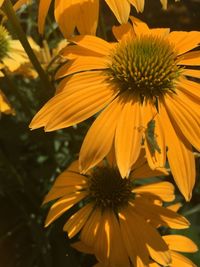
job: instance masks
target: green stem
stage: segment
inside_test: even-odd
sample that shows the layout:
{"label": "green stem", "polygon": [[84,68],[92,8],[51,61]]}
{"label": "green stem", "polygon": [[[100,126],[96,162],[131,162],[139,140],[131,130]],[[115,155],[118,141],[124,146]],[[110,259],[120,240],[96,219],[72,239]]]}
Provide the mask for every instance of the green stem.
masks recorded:
{"label": "green stem", "polygon": [[5,2],[4,0],[3,8],[7,16],[10,23],[17,35],[29,58],[38,74],[42,83],[43,83],[44,89],[44,96],[46,96],[48,91],[50,90],[52,93],[54,90],[53,86],[50,82],[46,74],[40,64],[32,49],[20,24],[19,20],[16,15],[11,2],[10,0],[6,0]]}

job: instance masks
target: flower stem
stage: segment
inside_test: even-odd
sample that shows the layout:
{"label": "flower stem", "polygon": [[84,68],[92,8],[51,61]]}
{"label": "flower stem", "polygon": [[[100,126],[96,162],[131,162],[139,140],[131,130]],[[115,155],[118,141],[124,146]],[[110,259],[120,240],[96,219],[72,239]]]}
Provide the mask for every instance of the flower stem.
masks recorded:
{"label": "flower stem", "polygon": [[43,85],[44,89],[44,97],[46,97],[47,93],[47,91],[49,91],[53,92],[54,90],[53,86],[49,80],[48,77],[41,66],[30,45],[27,39],[26,35],[23,30],[21,26],[18,18],[16,15],[11,2],[10,0],[5,0],[3,6],[4,12],[5,12],[11,25],[15,31],[20,41],[30,60],[38,74]]}

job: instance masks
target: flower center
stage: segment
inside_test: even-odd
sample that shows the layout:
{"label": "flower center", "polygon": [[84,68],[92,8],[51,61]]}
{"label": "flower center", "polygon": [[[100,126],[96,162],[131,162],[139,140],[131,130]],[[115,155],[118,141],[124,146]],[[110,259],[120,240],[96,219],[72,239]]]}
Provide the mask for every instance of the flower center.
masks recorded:
{"label": "flower center", "polygon": [[131,191],[133,186],[130,180],[125,178],[125,179],[121,178],[119,171],[117,169],[106,167],[98,167],[93,170],[93,172],[89,180],[89,189],[90,195],[94,200],[99,207],[104,208],[111,208],[116,211],[122,206],[126,204],[131,197],[132,193]]}
{"label": "flower center", "polygon": [[176,65],[177,56],[174,52],[172,46],[165,40],[157,37],[144,35],[133,40],[125,41],[118,44],[111,57],[111,63],[108,72],[110,80],[116,82],[120,87],[122,91],[128,90],[141,100],[148,99],[154,100],[162,96],[168,92],[174,92],[175,87],[175,83],[180,74],[180,68]]}
{"label": "flower center", "polygon": [[7,30],[1,25],[0,26],[0,60],[1,60],[6,56],[8,52],[10,47],[9,42],[10,44],[10,39],[11,39],[9,34]]}

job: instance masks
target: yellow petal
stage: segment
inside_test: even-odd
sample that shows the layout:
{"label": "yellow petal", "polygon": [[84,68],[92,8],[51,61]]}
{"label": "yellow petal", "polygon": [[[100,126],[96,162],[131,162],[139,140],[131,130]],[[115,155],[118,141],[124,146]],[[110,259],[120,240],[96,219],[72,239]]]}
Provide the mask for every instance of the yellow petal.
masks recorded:
{"label": "yellow petal", "polygon": [[166,97],[165,100],[166,105],[165,106],[168,113],[171,119],[172,125],[173,123],[174,128],[179,127],[180,130],[187,139],[196,149],[200,151],[200,138],[199,140],[200,134],[200,106],[199,109],[196,113],[192,112],[191,107],[185,103],[181,101],[181,97],[175,94],[176,95]]}
{"label": "yellow petal", "polygon": [[89,216],[92,211],[94,205],[90,203],[86,205],[70,217],[66,223],[65,224],[63,228],[64,231],[68,232],[68,237],[71,238],[75,236],[84,226]]}
{"label": "yellow petal", "polygon": [[140,20],[135,17],[131,16],[130,17],[130,18],[132,22],[135,34],[138,36],[148,34],[150,34],[150,30],[147,24]]}
{"label": "yellow petal", "polygon": [[180,254],[173,251],[171,251],[172,261],[171,265],[169,266],[171,267],[175,267],[179,266],[184,267],[197,267],[193,262],[184,256]]}
{"label": "yellow petal", "polygon": [[71,42],[75,43],[79,46],[90,50],[93,52],[98,53],[105,56],[109,56],[110,54],[110,50],[111,50],[113,46],[106,41],[100,38],[94,36],[84,35],[78,35],[80,36],[76,36],[70,39]]}
{"label": "yellow petal", "polygon": [[81,241],[89,247],[93,248],[94,250],[95,240],[100,223],[101,217],[101,210],[97,208],[95,208],[90,216],[81,232],[80,237]]}
{"label": "yellow petal", "polygon": [[180,59],[179,57],[178,65],[200,65],[200,51],[191,51],[193,52],[189,52],[183,55],[181,55]]}
{"label": "yellow petal", "polygon": [[71,74],[75,74],[75,73],[84,71],[93,70],[105,69],[108,68],[108,61],[106,61],[106,59],[102,57],[91,57],[87,56],[89,57],[79,57],[71,61],[69,61],[59,68],[59,69],[56,74],[55,78],[58,79]]}
{"label": "yellow petal", "polygon": [[142,195],[145,194],[153,195],[157,196],[164,201],[168,202],[173,201],[175,197],[174,192],[174,187],[171,183],[167,182],[156,182],[158,183],[149,184],[137,187],[132,192]]}
{"label": "yellow petal", "polygon": [[142,131],[140,130],[141,120],[141,107],[140,103],[132,100],[132,98],[127,98],[118,120],[116,131],[115,139],[115,143],[116,159],[118,167],[122,177],[128,177],[129,173],[130,173],[131,167],[136,161],[139,155],[141,147],[142,137]]}
{"label": "yellow petal", "polygon": [[114,26],[112,27],[112,31],[116,39],[119,41],[126,39],[133,38],[135,37],[135,33],[134,33],[132,25],[130,23],[126,23],[124,24],[123,24],[119,26]]}
{"label": "yellow petal", "polygon": [[190,77],[199,78],[200,80],[200,70],[185,69],[184,68],[183,74],[187,76],[192,76]]}
{"label": "yellow petal", "polygon": [[44,25],[47,14],[51,3],[51,0],[40,0],[39,4],[38,17],[38,25],[39,33],[42,34],[43,34],[44,30]]}
{"label": "yellow petal", "polygon": [[148,252],[146,247],[145,240],[142,239],[141,236],[142,231],[146,230],[144,226],[144,229],[143,227],[146,222],[143,222],[138,229],[137,219],[137,215],[129,211],[133,208],[127,207],[122,210],[122,211],[118,213],[120,226],[121,231],[123,240],[130,259],[133,265],[136,266],[142,266],[146,267],[148,266],[149,258]]}
{"label": "yellow petal", "polygon": [[119,22],[120,24],[125,23],[127,23],[129,17],[130,11],[130,4],[128,0],[105,0],[108,5],[112,11]]}
{"label": "yellow petal", "polygon": [[199,105],[200,97],[200,84],[197,83],[186,79],[181,79],[179,83],[177,85],[181,91],[185,92],[184,93],[188,95],[195,100],[196,98],[196,102],[197,100]]}
{"label": "yellow petal", "polygon": [[6,97],[4,93],[0,90],[0,114],[3,113],[8,114],[12,114],[14,115],[15,113],[13,108],[12,110],[12,108]]}
{"label": "yellow petal", "polygon": [[179,31],[173,31],[168,35],[168,39],[170,42],[171,43],[175,45],[175,49],[177,50],[177,54],[180,55],[185,53],[186,52],[195,48],[199,45],[200,36],[200,32],[194,31],[189,32]]}
{"label": "yellow petal", "polygon": [[192,253],[198,251],[198,247],[196,245],[192,240],[185,236],[177,235],[165,235],[167,236],[163,236],[163,238],[168,245],[170,250],[174,250],[180,252],[188,252]]}
{"label": "yellow petal", "polygon": [[120,115],[123,105],[122,101],[117,97],[98,117],[90,128],[83,142],[80,153],[80,163],[81,169],[84,173],[90,168],[91,168],[97,164],[108,154],[111,149],[113,142],[119,115]]}
{"label": "yellow petal", "polygon": [[[192,195],[192,191],[195,181],[195,166],[194,157],[191,146],[180,132],[178,128],[173,125],[170,119],[168,113],[167,115],[166,109],[162,104],[160,107],[160,112],[162,120],[163,127],[164,127],[168,130],[165,133],[166,144],[168,147],[167,155],[170,166],[171,171],[177,185],[187,201],[189,201]],[[176,128],[174,130],[173,126]]]}
{"label": "yellow petal", "polygon": [[60,55],[65,58],[69,59],[73,59],[83,57],[93,56],[96,57],[102,57],[102,54],[100,53],[95,52],[88,49],[87,48],[76,45],[72,44],[74,45],[69,45],[64,48],[60,51]]}
{"label": "yellow petal", "polygon": [[88,118],[96,113],[109,103],[114,98],[117,93],[114,88],[108,85],[105,81],[105,77],[98,72],[83,73],[73,76],[66,85],[67,89],[56,95],[52,99],[46,103],[42,109],[36,114],[32,121],[30,125],[31,128],[34,129],[44,126],[46,131],[50,131],[67,127],[78,123]]}
{"label": "yellow petal", "polygon": [[75,194],[72,195],[74,196],[65,196],[57,201],[52,205],[50,209],[47,217],[45,223],[45,227],[46,227],[54,221],[59,217],[66,211],[85,197],[86,197],[87,193],[83,192],[78,192]]}
{"label": "yellow petal", "polygon": [[48,193],[45,197],[45,198],[42,204],[45,204],[53,200],[60,198],[64,196],[68,196],[70,199],[70,196],[73,196],[78,191],[82,189],[82,188],[83,187],[75,185],[77,186],[60,187],[53,187]]}
{"label": "yellow petal", "polygon": [[142,0],[129,0],[130,3],[136,8],[137,12],[143,12],[144,8],[144,2],[146,1]]}
{"label": "yellow petal", "polygon": [[153,225],[160,225],[167,226],[173,229],[183,229],[188,228],[190,224],[189,223],[186,219],[186,218],[180,215],[173,211],[163,207],[150,203],[148,201],[141,197],[142,198],[137,198],[134,203],[135,203],[135,208],[138,214],[139,214],[151,223],[152,221]]}
{"label": "yellow petal", "polygon": [[[145,144],[144,142],[146,152],[147,160],[148,162],[150,167],[154,170],[158,168],[162,168],[165,166],[166,158],[166,147],[163,128],[161,122],[160,114],[158,113],[156,109],[151,103],[147,102],[143,104],[143,112],[142,110],[143,118],[143,125],[145,129]],[[153,128],[154,129],[150,129],[152,128],[151,123],[154,123]]]}
{"label": "yellow petal", "polygon": [[64,36],[67,38],[72,35],[78,19],[78,17],[80,13],[80,5],[82,1],[78,0],[69,1],[63,0],[55,0],[55,4],[54,13],[56,21],[58,24]]}
{"label": "yellow petal", "polygon": [[143,178],[147,178],[161,176],[169,175],[168,171],[164,168],[158,168],[154,170],[153,170],[150,168],[148,163],[147,162],[140,167],[135,169],[135,163],[133,167],[134,168],[132,172],[131,173],[130,177],[133,179]]}
{"label": "yellow petal", "polygon": [[70,245],[72,246],[72,247],[81,252],[88,254],[94,254],[94,249],[88,246],[81,241],[77,241],[79,242],[76,242]]}
{"label": "yellow petal", "polygon": [[166,36],[170,33],[170,29],[168,28],[157,28],[153,29],[150,29],[150,34],[156,37],[161,37],[161,38]]}
{"label": "yellow petal", "polygon": [[167,207],[167,208],[175,212],[177,212],[182,206],[183,205],[179,202],[168,206]]}
{"label": "yellow petal", "polygon": [[77,20],[77,26],[79,33],[84,34],[88,34],[95,35],[96,33],[97,26],[98,22],[99,8],[99,0],[84,1],[82,0],[82,2],[80,5],[80,11],[79,16]]}

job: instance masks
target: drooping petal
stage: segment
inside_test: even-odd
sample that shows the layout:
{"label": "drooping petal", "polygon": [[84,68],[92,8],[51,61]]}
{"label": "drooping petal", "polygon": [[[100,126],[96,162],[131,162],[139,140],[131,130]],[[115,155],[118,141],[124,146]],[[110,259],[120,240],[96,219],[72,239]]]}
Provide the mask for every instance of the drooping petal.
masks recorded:
{"label": "drooping petal", "polygon": [[197,101],[198,101],[198,105],[199,104],[200,98],[200,84],[197,83],[184,78],[179,81],[181,82],[178,82],[177,87],[186,94],[192,98],[193,98],[194,102]]}
{"label": "drooping petal", "polygon": [[80,153],[80,166],[82,171],[85,172],[90,168],[94,166],[100,162],[109,152],[112,146],[114,139],[115,132],[117,124],[118,118],[124,105],[121,100],[117,97],[98,117],[90,128],[83,142]]}
{"label": "drooping petal", "polygon": [[68,232],[68,237],[71,238],[75,236],[82,228],[86,222],[89,216],[92,211],[94,205],[90,203],[89,203],[86,205],[70,217],[66,223],[65,224],[63,228],[64,231]]}
{"label": "drooping petal", "polygon": [[108,5],[116,17],[120,24],[125,23],[127,23],[129,17],[130,11],[130,4],[128,0],[105,0]]}
{"label": "drooping petal", "polygon": [[187,139],[196,149],[200,151],[200,138],[199,140],[200,134],[200,106],[198,111],[196,111],[196,115],[191,109],[191,106],[190,106],[185,103],[181,101],[181,97],[175,94],[176,95],[166,97],[165,100],[166,105],[165,106],[169,115],[174,128],[179,127],[181,131]]}
{"label": "drooping petal", "polygon": [[50,209],[47,217],[45,223],[45,227],[46,227],[54,221],[59,217],[66,211],[85,197],[86,197],[87,193],[85,192],[75,192],[77,193],[72,195],[74,196],[65,196],[57,201],[52,205]]}
{"label": "drooping petal", "polygon": [[163,127],[166,127],[167,131],[165,133],[166,144],[168,148],[167,154],[171,170],[176,183],[182,193],[187,201],[189,201],[192,195],[192,190],[194,185],[195,179],[195,164],[194,157],[191,146],[180,132],[181,131],[177,128],[174,129],[171,121],[164,105],[160,105],[160,111]]}
{"label": "drooping petal", "polygon": [[96,33],[97,26],[98,22],[99,8],[99,0],[91,0],[89,1],[82,1],[82,3],[80,5],[80,11],[79,15],[77,19],[77,25],[78,31],[82,34],[88,34],[95,35]]}
{"label": "drooping petal", "polygon": [[143,267],[141,266],[147,267],[148,265],[149,260],[148,253],[147,249],[145,245],[145,241],[141,238],[141,232],[144,231],[143,224],[136,228],[135,219],[136,216],[134,214],[130,213],[130,209],[127,208],[129,207],[125,207],[122,211],[118,213],[119,218],[119,222],[123,240],[124,243],[130,259],[134,266],[138,266]]}
{"label": "drooping petal", "polygon": [[147,162],[144,164],[139,168],[133,170],[130,175],[130,178],[134,179],[143,178],[147,178],[161,176],[169,175],[168,171],[164,168],[158,168],[154,170],[153,170],[150,168],[148,163]]}
{"label": "drooping petal", "polygon": [[171,267],[175,267],[179,266],[184,267],[197,267],[193,262],[184,256],[180,254],[173,251],[171,251],[172,261],[171,265],[169,266]]}
{"label": "drooping petal", "polygon": [[141,121],[141,106],[139,102],[135,102],[132,98],[127,98],[126,103],[125,103],[118,120],[116,131],[115,139],[115,143],[116,159],[118,167],[122,177],[128,177],[132,166],[136,161],[139,155],[141,147],[142,137],[143,133],[140,129]]}
{"label": "drooping petal", "polygon": [[145,1],[143,0],[129,0],[130,3],[136,8],[137,12],[143,12],[144,8],[144,5]]}
{"label": "drooping petal", "polygon": [[67,127],[75,124],[84,120],[88,118],[96,113],[108,104],[114,98],[117,93],[116,88],[109,85],[105,82],[105,77],[98,72],[86,72],[88,73],[83,73],[73,76],[66,85],[67,86],[67,90],[62,89],[61,93],[57,94],[43,106],[43,107],[35,116],[32,121],[30,125],[31,128],[34,129],[44,126],[46,131],[50,131]]}
{"label": "drooping petal", "polygon": [[180,252],[188,252],[192,253],[198,251],[198,247],[196,245],[192,240],[185,236],[177,235],[166,235],[162,237],[168,245],[170,250],[174,250]]}
{"label": "drooping petal", "polygon": [[98,229],[100,224],[101,216],[101,210],[97,208],[95,208],[92,213],[90,217],[88,219],[81,232],[80,237],[81,241],[89,247],[93,248],[94,249],[95,240]]}
{"label": "drooping petal", "polygon": [[161,121],[160,115],[157,111],[155,107],[149,102],[147,102],[143,104],[143,126],[145,129],[145,144],[144,142],[146,152],[147,160],[148,162],[150,167],[154,170],[158,168],[162,168],[165,166],[166,158],[166,146],[165,141],[164,132]]}
{"label": "drooping petal", "polygon": [[158,183],[149,184],[137,187],[132,192],[142,195],[144,194],[148,194],[157,196],[164,201],[168,202],[173,201],[175,197],[174,192],[174,187],[171,183],[167,182],[156,182]]}
{"label": "drooping petal", "polygon": [[95,57],[102,57],[102,54],[100,53],[95,52],[88,49],[84,47],[73,44],[74,45],[69,45],[64,48],[60,51],[60,55],[65,58],[70,60],[82,57],[94,56]]}
{"label": "drooping petal", "polygon": [[40,0],[39,4],[38,17],[38,29],[40,34],[43,34],[44,30],[44,25],[47,14],[51,3],[51,0]]}
{"label": "drooping petal", "polygon": [[189,223],[186,219],[186,218],[171,210],[157,205],[152,205],[154,204],[150,203],[145,199],[141,197],[135,200],[134,204],[133,204],[138,214],[139,214],[151,223],[152,221],[153,225],[160,225],[167,226],[173,229],[183,229],[188,228],[190,224]]}

